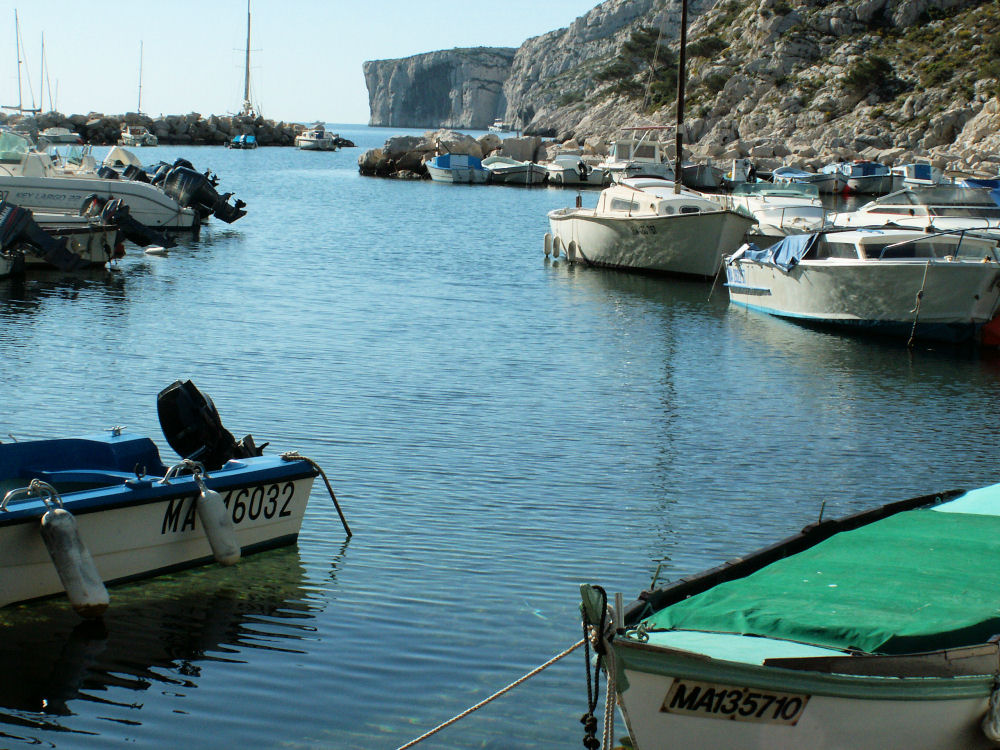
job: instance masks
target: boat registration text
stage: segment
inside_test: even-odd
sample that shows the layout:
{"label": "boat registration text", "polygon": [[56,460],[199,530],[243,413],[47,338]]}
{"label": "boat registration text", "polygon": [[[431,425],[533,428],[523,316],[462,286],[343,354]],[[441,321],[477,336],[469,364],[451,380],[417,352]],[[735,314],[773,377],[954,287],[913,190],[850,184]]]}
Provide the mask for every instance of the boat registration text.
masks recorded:
{"label": "boat registration text", "polygon": [[[239,525],[246,521],[287,517],[292,515],[291,507],[295,492],[294,483],[289,481],[281,484],[258,485],[228,491],[224,496],[224,502],[231,514],[233,525]],[[197,514],[197,496],[170,500],[164,513],[161,534],[181,532],[195,529]]]}
{"label": "boat registration text", "polygon": [[809,695],[773,692],[742,687],[675,679],[661,706],[662,712],[749,722],[795,725],[801,716],[809,700]]}

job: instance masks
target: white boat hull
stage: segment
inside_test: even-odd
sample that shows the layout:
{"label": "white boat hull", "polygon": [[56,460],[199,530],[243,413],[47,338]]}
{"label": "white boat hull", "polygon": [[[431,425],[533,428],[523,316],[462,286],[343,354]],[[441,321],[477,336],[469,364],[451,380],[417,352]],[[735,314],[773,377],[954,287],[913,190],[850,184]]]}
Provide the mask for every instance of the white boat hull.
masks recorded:
{"label": "white boat hull", "polygon": [[847,177],[847,189],[850,193],[879,195],[891,192],[893,185],[893,177],[890,173],[885,175],[872,175],[857,177]]}
{"label": "white boat hull", "polygon": [[563,209],[549,213],[551,232],[572,261],[607,267],[711,278],[718,272],[723,255],[733,251],[741,244],[748,228],[753,225],[754,220],[729,210],[663,216],[599,217],[591,209]]}
{"label": "white boat hull", "polygon": [[491,181],[496,184],[527,185],[541,184],[546,179],[546,172],[544,168],[534,163],[528,163],[514,167],[488,167]]}
{"label": "white boat hull", "polygon": [[[108,584],[210,562],[213,558],[212,551],[194,507],[195,493],[184,497],[75,514],[81,538],[94,559],[101,579]],[[220,491],[232,517],[238,542],[244,553],[292,543],[297,536],[313,482],[313,477],[260,483],[247,487]],[[39,532],[37,518],[0,527],[0,606],[57,594],[64,590]]]}
{"label": "white boat hull", "polygon": [[847,182],[842,173],[821,173],[805,178],[788,178],[775,176],[774,182],[777,184],[788,183],[798,183],[812,185],[816,187],[821,194],[839,194],[843,192],[847,186]]}
{"label": "white boat hull", "polygon": [[443,168],[432,166],[429,162],[425,165],[432,180],[438,182],[453,183],[476,184],[483,184],[487,181],[488,175],[485,169],[477,169],[470,167],[459,167]]}
{"label": "white boat hull", "polygon": [[131,217],[146,226],[174,230],[196,230],[199,226],[198,214],[192,208],[184,208],[157,187],[143,182],[94,178],[66,177],[31,177],[0,174],[0,197],[16,205],[33,211],[48,212],[78,213],[88,196],[95,194],[105,199],[121,198],[128,206]]}
{"label": "white boat hull", "polygon": [[[862,678],[768,668],[713,660],[699,655],[673,651],[657,654],[653,648],[641,656],[641,668],[623,667],[619,703],[637,750],[673,750],[678,747],[705,750],[799,750],[815,748],[826,750],[886,750],[894,747],[909,750],[976,750],[993,748],[980,729],[992,683],[991,676],[952,678]],[[638,662],[624,653],[640,647],[615,647],[616,659]],[[674,681],[681,680],[689,692],[678,696]],[[698,695],[693,692],[692,683],[701,683]],[[776,698],[765,711],[760,711],[770,698]]]}
{"label": "white boat hull", "polygon": [[787,272],[776,266],[739,258],[725,266],[731,302],[777,316],[817,323],[854,325],[908,333],[914,323],[917,294],[923,288],[917,319],[925,337],[961,340],[971,337],[977,329],[992,318],[1000,301],[1000,266],[994,263],[909,260],[852,261],[846,260],[801,261]]}

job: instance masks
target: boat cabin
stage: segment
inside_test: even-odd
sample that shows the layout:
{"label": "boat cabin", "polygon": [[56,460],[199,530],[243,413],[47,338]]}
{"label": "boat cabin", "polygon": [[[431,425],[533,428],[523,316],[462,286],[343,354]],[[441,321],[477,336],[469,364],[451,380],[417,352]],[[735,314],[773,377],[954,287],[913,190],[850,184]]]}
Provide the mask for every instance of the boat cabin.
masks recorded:
{"label": "boat cabin", "polygon": [[927,217],[980,218],[992,220],[1000,220],[1000,209],[989,188],[973,188],[945,185],[937,185],[916,190],[910,189],[900,190],[874,200],[858,209],[857,214],[876,216]]}
{"label": "boat cabin", "polygon": [[664,216],[702,213],[722,210],[722,206],[693,192],[686,190],[674,193],[674,182],[656,178],[630,178],[601,192],[596,210],[596,214],[609,213],[622,213],[626,215]]}

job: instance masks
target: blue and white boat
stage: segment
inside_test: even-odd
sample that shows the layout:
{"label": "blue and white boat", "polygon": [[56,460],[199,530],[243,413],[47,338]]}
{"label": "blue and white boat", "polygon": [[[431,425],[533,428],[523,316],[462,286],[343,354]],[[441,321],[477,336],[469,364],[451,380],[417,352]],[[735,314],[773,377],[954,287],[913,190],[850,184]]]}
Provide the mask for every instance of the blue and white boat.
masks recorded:
{"label": "blue and white boat", "polygon": [[463,154],[446,153],[435,156],[425,163],[428,172],[432,180],[438,182],[479,184],[486,183],[489,177],[489,172],[478,158]]}
{"label": "blue and white boat", "polygon": [[946,179],[942,170],[927,162],[916,162],[891,167],[891,171],[893,178],[892,190],[894,191],[906,188],[930,187],[951,181]]}
{"label": "blue and white boat", "polygon": [[847,183],[844,192],[851,194],[855,193],[880,195],[890,192],[893,187],[893,176],[889,167],[881,163],[865,160],[857,160],[850,162],[840,162],[824,166],[820,172],[827,174],[842,174]]}
{"label": "blue and white boat", "polygon": [[941,340],[956,342],[974,339],[982,327],[995,317],[1000,301],[1000,261],[995,240],[958,232],[927,232],[915,229],[859,229],[835,230],[788,236],[765,250],[748,243],[724,260],[731,304],[804,323],[843,327],[911,339]]}
{"label": "blue and white boat", "polygon": [[158,412],[165,437],[180,457],[170,464],[164,463],[154,442],[147,437],[126,435],[122,428],[87,437],[0,443],[0,486],[6,494],[0,504],[0,606],[66,593],[75,609],[85,616],[98,616],[108,604],[107,585],[217,561],[225,565],[236,563],[243,554],[295,543],[314,479],[322,470],[312,461],[292,453],[266,456],[249,435],[238,441],[223,427],[213,404],[189,382],[176,382],[158,395]]}
{"label": "blue and white boat", "polygon": [[255,135],[249,134],[241,134],[235,136],[226,144],[228,148],[240,150],[249,150],[256,149],[258,145]]}
{"label": "blue and white boat", "polygon": [[[624,716],[634,749],[697,748],[701,750],[801,750],[808,747],[835,750],[984,750],[1000,746],[1000,594],[995,581],[1000,559],[1000,484],[965,492],[956,490],[904,500],[838,519],[820,519],[784,541],[644,593],[628,605],[589,583],[581,587],[585,627],[608,679],[608,691]],[[597,696],[592,696],[588,721],[595,729]],[[616,710],[609,699],[605,712]]]}
{"label": "blue and white boat", "polygon": [[775,184],[807,184],[815,186],[821,194],[841,194],[846,186],[846,177],[839,171],[816,173],[789,166],[784,166],[773,170],[772,179]]}

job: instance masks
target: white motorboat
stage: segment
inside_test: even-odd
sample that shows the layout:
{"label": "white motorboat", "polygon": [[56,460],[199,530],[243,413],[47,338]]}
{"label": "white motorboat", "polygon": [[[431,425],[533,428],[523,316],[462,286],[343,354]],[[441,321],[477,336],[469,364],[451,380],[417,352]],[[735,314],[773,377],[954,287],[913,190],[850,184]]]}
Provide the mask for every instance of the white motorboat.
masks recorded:
{"label": "white motorboat", "polygon": [[159,393],[157,405],[164,436],[181,458],[172,465],[164,464],[155,443],[147,437],[127,436],[119,426],[105,434],[74,438],[6,442],[0,446],[0,482],[6,494],[0,504],[0,606],[64,593],[82,616],[99,616],[110,603],[106,585],[214,562],[232,566],[248,553],[295,543],[314,479],[321,471],[315,463],[296,454],[264,455],[249,436],[237,442],[222,425],[213,404],[190,383],[178,382]]}
{"label": "white motorboat", "polygon": [[[751,231],[755,237],[776,239],[791,234],[822,229],[829,223],[828,211],[824,207],[817,188],[814,184],[790,182],[782,184],[760,182],[741,182],[734,184],[732,193],[721,197],[724,204],[755,219],[758,225]],[[759,246],[762,241],[755,239]]]}
{"label": "white motorboat", "polygon": [[132,218],[146,226],[173,231],[198,231],[202,217],[213,215],[229,224],[245,215],[243,202],[237,200],[233,206],[227,202],[231,194],[219,195],[208,177],[182,165],[168,168],[159,186],[140,179],[120,179],[101,177],[98,172],[87,169],[73,169],[70,174],[54,162],[50,154],[33,150],[31,142],[24,136],[9,130],[0,130],[0,191],[7,201],[33,211],[71,214],[77,213],[92,196],[96,195],[106,200],[121,198],[129,207]]}
{"label": "white motorboat", "polygon": [[514,129],[512,124],[498,117],[488,128],[488,132],[499,134],[513,132]]}
{"label": "white motorboat", "polygon": [[686,162],[682,164],[681,170],[682,174],[681,180],[684,185],[698,191],[709,192],[717,192],[722,188],[724,181],[724,171],[710,162],[700,163]]}
{"label": "white motorboat", "polygon": [[551,233],[546,235],[545,250],[557,255],[564,250],[569,261],[614,268],[713,278],[720,268],[722,256],[738,247],[754,220],[690,190],[675,191],[675,183],[657,178],[628,178],[601,191],[596,208],[564,208],[548,213]]}
{"label": "white motorboat", "polygon": [[299,150],[330,151],[336,150],[335,134],[329,132],[320,124],[316,124],[312,128],[305,130],[296,136],[295,141],[295,145]]}
{"label": "white motorboat", "polygon": [[55,145],[70,144],[83,145],[83,140],[79,134],[64,127],[49,127],[40,131],[38,135],[38,144],[41,149],[48,145]]}
{"label": "white motorboat", "polygon": [[601,186],[607,184],[609,177],[603,169],[592,166],[585,161],[580,153],[570,152],[561,152],[556,155],[553,160],[542,165],[547,170],[547,183],[557,185],[588,185]]}
{"label": "white motorboat", "polygon": [[158,146],[158,138],[144,126],[123,124],[117,145],[128,147],[135,147]]}
{"label": "white motorboat", "polygon": [[446,153],[433,157],[424,164],[432,180],[437,182],[456,183],[482,184],[488,182],[489,172],[483,167],[480,159],[467,155]]}
{"label": "white motorboat", "polygon": [[611,142],[608,157],[597,166],[608,173],[613,181],[617,182],[630,177],[654,176],[669,180],[674,180],[674,169],[672,164],[664,160],[661,145],[655,137],[659,132],[666,129],[662,125],[624,128],[625,135]]}
{"label": "white motorboat", "polygon": [[482,160],[481,164],[489,173],[489,181],[495,184],[528,185],[542,184],[546,177],[546,169],[540,165],[532,162],[523,162],[508,157],[496,155],[488,157]]}
{"label": "white motorboat", "polygon": [[[700,750],[881,750],[986,750],[1000,746],[1000,647],[994,634],[1000,631],[1000,603],[993,575],[1000,561],[1000,484],[967,491],[953,490],[898,501],[845,517],[822,519],[783,541],[748,554],[744,552],[717,567],[649,590],[628,604],[596,585],[581,585],[586,636],[599,655],[590,670],[604,669],[610,694],[605,710],[621,709],[634,749],[693,748]],[[594,712],[601,696],[593,695],[586,718],[597,734]]]}
{"label": "white motorboat", "polygon": [[731,303],[800,322],[844,327],[912,339],[966,341],[975,338],[981,328],[995,317],[1000,299],[1000,261],[995,240],[963,233],[930,233],[910,229],[862,229],[829,231],[789,236],[765,250],[747,244],[724,260]]}
{"label": "white motorboat", "polygon": [[971,188],[943,184],[937,186],[914,189],[903,189],[878,198],[853,211],[836,213],[832,218],[832,223],[841,227],[891,226],[917,228],[927,230],[975,230],[993,234],[1000,232],[1000,209],[993,197],[989,188]]}
{"label": "white motorboat", "polygon": [[774,184],[797,184],[802,183],[814,185],[821,194],[841,194],[847,186],[846,177],[839,171],[817,173],[789,166],[783,166],[774,170],[772,174]]}
{"label": "white motorboat", "polygon": [[879,195],[891,192],[893,185],[893,177],[889,167],[880,163],[866,160],[857,160],[850,162],[840,162],[824,166],[820,172],[827,174],[842,174],[846,182],[845,192],[852,194],[868,194]]}
{"label": "white motorboat", "polygon": [[894,166],[890,170],[893,178],[891,191],[895,191],[906,188],[921,187],[928,187],[950,182],[951,180],[946,179],[942,170],[927,162],[918,162]]}

